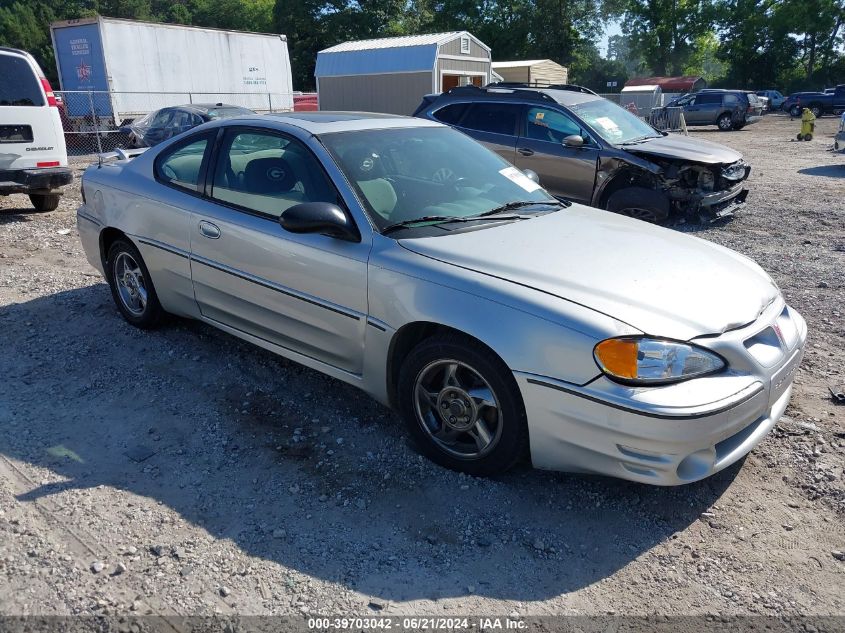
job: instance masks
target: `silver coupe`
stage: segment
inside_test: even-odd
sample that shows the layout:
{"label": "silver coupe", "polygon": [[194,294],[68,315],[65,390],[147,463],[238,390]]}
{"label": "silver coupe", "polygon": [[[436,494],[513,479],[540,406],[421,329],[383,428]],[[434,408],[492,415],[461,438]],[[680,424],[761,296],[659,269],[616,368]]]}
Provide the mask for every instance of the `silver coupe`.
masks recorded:
{"label": "silver coupe", "polygon": [[741,459],[768,433],[786,408],[806,338],[805,320],[786,304],[775,282],[749,258],[695,237],[554,198],[528,175],[461,133],[430,121],[381,115],[325,112],[243,117],[208,123],[135,156],[122,152],[85,170],[77,227],[89,261],[105,275],[122,317],[139,328],[152,328],[166,313],[193,318],[360,388],[399,412],[420,450],[437,463],[478,476],[499,473],[526,457],[538,468],[603,474],[658,485],[677,485],[702,479]]}

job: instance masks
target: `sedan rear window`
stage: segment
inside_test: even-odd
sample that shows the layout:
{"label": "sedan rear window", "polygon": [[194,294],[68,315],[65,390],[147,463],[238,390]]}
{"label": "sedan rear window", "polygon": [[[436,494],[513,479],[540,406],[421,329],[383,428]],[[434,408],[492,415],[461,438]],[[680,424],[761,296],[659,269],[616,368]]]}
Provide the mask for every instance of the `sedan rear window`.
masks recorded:
{"label": "sedan rear window", "polygon": [[0,106],[43,106],[45,102],[39,82],[29,63],[24,58],[14,55],[0,55]]}

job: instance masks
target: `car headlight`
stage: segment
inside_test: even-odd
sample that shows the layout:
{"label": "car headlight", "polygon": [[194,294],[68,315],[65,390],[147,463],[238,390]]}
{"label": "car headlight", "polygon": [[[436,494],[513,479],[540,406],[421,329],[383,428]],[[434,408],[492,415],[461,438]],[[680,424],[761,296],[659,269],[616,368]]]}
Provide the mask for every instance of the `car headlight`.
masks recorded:
{"label": "car headlight", "polygon": [[683,381],[722,370],[726,365],[722,358],[714,353],[693,345],[673,341],[642,337],[621,337],[608,339],[597,344],[594,349],[594,358],[600,369],[611,379],[628,384],[664,384]]}

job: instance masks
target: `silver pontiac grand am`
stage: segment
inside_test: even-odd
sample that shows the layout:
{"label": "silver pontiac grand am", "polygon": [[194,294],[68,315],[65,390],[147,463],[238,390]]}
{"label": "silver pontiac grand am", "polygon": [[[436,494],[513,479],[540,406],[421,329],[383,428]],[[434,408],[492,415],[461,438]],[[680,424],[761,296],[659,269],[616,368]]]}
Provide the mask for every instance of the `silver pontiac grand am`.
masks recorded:
{"label": "silver pontiac grand am", "polygon": [[440,465],[476,475],[499,474],[527,455],[537,468],[604,474],[650,484],[675,485],[701,480],[744,457],[770,430],[786,408],[807,335],[805,321],[785,301],[770,277],[750,259],[714,244],[647,223],[553,198],[526,174],[460,132],[426,120],[370,114],[325,112],[243,117],[205,124],[134,157],[123,154],[86,169],[78,230],[90,263],[104,273],[122,317],[139,328],[152,328],[166,313],[193,318],[360,388],[400,413],[421,451]]}

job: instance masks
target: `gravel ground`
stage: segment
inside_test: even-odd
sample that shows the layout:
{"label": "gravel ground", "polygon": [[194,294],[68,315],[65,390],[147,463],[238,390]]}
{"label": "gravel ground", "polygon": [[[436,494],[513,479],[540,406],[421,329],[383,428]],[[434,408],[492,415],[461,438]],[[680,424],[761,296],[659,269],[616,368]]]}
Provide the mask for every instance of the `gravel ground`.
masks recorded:
{"label": "gravel ground", "polygon": [[70,186],[57,212],[34,214],[24,196],[0,198],[0,479],[0,614],[521,614],[741,614],[796,615],[845,614],[845,485],[845,406],[833,405],[827,386],[845,384],[845,156],[830,153],[836,120],[821,118],[813,142],[792,142],[800,123],[772,114],[741,132],[694,131],[693,136],[718,141],[740,150],[753,167],[748,208],[726,225],[678,227],[751,256],[773,275],[789,301],[809,321],[810,337],[788,417],[744,462],[708,480],[681,488],[661,489],[600,478],[520,470],[494,480],[477,480],[440,469],[416,455],[395,415],[356,390],[197,323],[177,320],[152,333],[137,331],[119,317],[103,279],[86,263],[74,228],[79,183]]}

